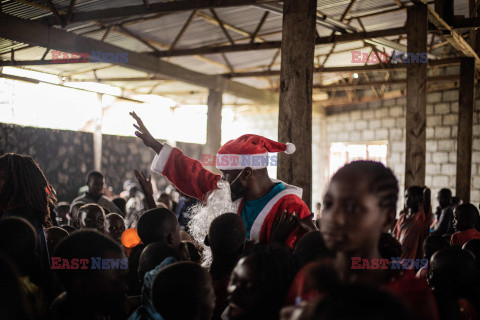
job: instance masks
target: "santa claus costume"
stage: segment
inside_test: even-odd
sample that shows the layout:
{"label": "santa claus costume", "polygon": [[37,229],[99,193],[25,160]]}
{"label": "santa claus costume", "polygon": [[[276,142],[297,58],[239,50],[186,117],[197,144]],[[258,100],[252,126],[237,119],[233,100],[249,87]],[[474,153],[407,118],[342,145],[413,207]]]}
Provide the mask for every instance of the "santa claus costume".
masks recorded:
{"label": "santa claus costume", "polygon": [[[271,180],[276,184],[270,193],[260,199],[250,201],[243,199],[238,201],[238,212],[246,223],[248,239],[256,243],[269,243],[272,225],[276,216],[281,215],[285,210],[290,214],[294,213],[302,219],[311,215],[307,206],[302,200],[302,189],[285,183],[281,181]],[[200,200],[205,201],[210,192],[216,189],[221,176],[206,170],[199,161],[190,158],[184,155],[181,150],[164,144],[159,154],[155,156],[151,168],[155,172],[161,173],[183,193]],[[276,157],[269,157],[268,153],[284,152],[293,153],[296,147],[291,143],[284,144],[256,135],[247,134],[226,143],[218,152],[214,162],[217,168],[223,171],[230,170],[241,170],[248,167],[254,170],[266,168],[268,164],[276,165]],[[305,231],[298,226],[285,241],[292,248]]]}

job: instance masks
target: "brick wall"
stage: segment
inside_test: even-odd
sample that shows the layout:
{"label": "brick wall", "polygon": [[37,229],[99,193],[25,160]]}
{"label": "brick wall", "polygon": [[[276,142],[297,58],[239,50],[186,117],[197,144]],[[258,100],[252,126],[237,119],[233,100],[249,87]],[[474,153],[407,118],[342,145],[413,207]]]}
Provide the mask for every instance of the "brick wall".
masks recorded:
{"label": "brick wall", "polygon": [[[405,97],[339,108],[331,108],[327,110],[326,122],[327,140],[329,144],[333,142],[365,142],[381,140],[388,141],[387,165],[392,168],[400,182],[402,194],[404,190],[405,152]],[[427,143],[426,166],[426,185],[430,187],[435,198],[439,189],[446,187],[451,189],[455,193],[457,123],[458,119],[458,90],[450,90],[441,92],[429,93],[427,97],[427,126],[426,131]],[[474,132],[471,201],[477,204],[480,200],[480,123],[479,119],[480,107],[480,100],[476,101],[474,120]],[[433,205],[437,205],[435,200]]]}
{"label": "brick wall", "polygon": [[[403,206],[405,159],[405,109],[406,101],[404,97],[343,107],[328,108],[325,115],[313,113],[313,134],[312,203],[321,202],[325,188],[328,182],[328,146],[334,142],[370,142],[382,140],[388,141],[387,164],[395,173],[399,181],[401,190],[399,204]],[[427,126],[426,185],[432,189],[432,195],[434,200],[439,189],[446,187],[451,189],[455,194],[457,118],[458,114],[458,91],[453,89],[448,91],[431,93],[427,94]],[[235,125],[244,126],[244,133],[250,133],[261,134],[273,139],[277,138],[278,126],[277,122],[278,110],[273,110],[267,113],[236,113]],[[480,100],[476,101],[474,120],[474,134],[472,168],[472,182],[471,201],[477,205],[480,199]],[[480,90],[476,89],[478,100],[480,96]],[[432,204],[436,207],[437,201],[433,200]]]}

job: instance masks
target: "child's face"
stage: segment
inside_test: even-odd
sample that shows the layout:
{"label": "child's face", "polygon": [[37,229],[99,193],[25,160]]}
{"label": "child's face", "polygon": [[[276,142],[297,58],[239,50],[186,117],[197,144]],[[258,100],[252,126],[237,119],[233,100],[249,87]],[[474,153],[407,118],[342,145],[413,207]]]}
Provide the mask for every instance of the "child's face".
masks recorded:
{"label": "child's face", "polygon": [[322,216],[320,225],[323,238],[328,249],[335,251],[360,254],[363,252],[368,252],[378,246],[378,242],[381,234],[390,221],[387,213],[378,206],[379,200],[377,197],[367,191],[365,177],[357,175],[348,176],[344,174],[338,176],[330,182],[327,192],[324,198]]}
{"label": "child's face", "polygon": [[109,216],[105,221],[104,227],[105,233],[120,243],[122,234],[125,230],[125,225],[123,219],[122,219],[117,216]]}
{"label": "child's face", "polygon": [[230,319],[248,319],[251,314],[258,308],[261,306],[261,302],[263,298],[261,293],[262,291],[259,285],[258,273],[255,271],[248,258],[242,258],[237,264],[232,273],[229,284],[227,288],[228,298],[230,309]]}
{"label": "child's face", "polygon": [[79,211],[79,224],[81,229],[85,228],[96,229],[101,232],[103,233],[104,229],[104,218],[103,213],[98,210],[92,209],[89,209],[85,210]]}
{"label": "child's face", "polygon": [[453,226],[456,231],[464,231],[474,227],[470,225],[470,222],[467,216],[457,209],[455,209],[454,211],[453,218]]}

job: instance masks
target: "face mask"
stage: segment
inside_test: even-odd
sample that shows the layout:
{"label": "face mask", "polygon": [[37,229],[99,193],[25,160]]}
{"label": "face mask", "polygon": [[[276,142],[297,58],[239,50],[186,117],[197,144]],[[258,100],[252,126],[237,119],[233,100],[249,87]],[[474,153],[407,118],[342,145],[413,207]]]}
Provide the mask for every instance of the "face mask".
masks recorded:
{"label": "face mask", "polygon": [[239,178],[243,171],[243,169],[237,176],[230,184],[231,198],[232,202],[236,201],[236,200],[241,198],[245,196],[246,194],[247,188],[243,186],[238,178]]}

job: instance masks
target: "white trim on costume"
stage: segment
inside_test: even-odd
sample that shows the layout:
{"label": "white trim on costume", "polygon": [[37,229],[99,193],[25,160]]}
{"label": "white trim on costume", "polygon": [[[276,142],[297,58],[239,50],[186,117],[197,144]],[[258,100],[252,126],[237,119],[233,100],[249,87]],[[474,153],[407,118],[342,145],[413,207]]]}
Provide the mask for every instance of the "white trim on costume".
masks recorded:
{"label": "white trim on costume", "polygon": [[162,174],[165,167],[166,163],[168,160],[173,149],[173,147],[165,143],[162,148],[159,154],[155,155],[155,157],[152,162],[151,169],[153,171]]}
{"label": "white trim on costume", "polygon": [[259,214],[255,220],[251,228],[250,235],[250,240],[254,240],[254,243],[258,243],[260,239],[260,235],[264,220],[270,212],[276,203],[284,196],[294,194],[301,198],[303,193],[303,189],[295,186],[289,185],[284,182],[278,180],[272,179],[272,181],[276,183],[280,182],[284,185],[285,189],[280,192],[274,197],[269,201]]}

